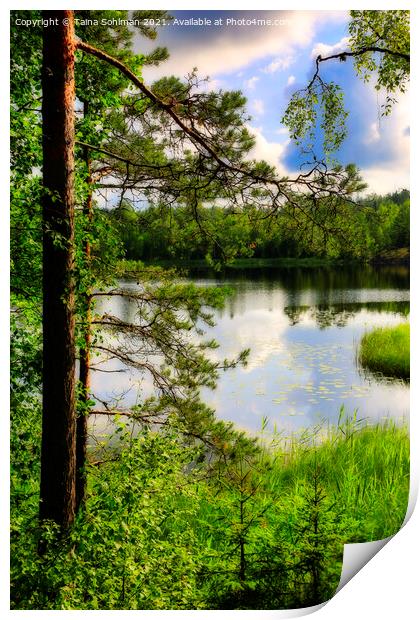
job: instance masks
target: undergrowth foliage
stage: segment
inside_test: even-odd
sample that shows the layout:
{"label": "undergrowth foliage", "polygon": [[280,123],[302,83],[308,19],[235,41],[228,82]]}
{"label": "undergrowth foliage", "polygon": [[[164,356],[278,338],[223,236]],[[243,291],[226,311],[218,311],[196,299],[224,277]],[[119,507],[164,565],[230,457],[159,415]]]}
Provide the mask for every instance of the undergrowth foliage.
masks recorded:
{"label": "undergrowth foliage", "polygon": [[[341,412],[340,422],[321,439],[316,431],[293,439],[275,438],[273,445],[252,441],[225,427],[222,453],[187,440],[176,428],[168,426],[158,432],[118,417],[114,434],[99,460],[93,454],[88,469],[88,493],[86,503],[67,539],[60,538],[53,523],[39,527],[37,519],[39,427],[37,406],[25,412],[26,424],[22,427],[22,418],[12,426],[12,444],[20,443],[21,449],[14,452],[12,484],[12,609],[270,609],[309,606],[331,598],[340,580],[343,543],[381,539],[396,532],[405,517],[409,483],[409,452],[407,428],[392,424],[367,426]],[[37,555],[38,539],[49,540],[46,555]]]}

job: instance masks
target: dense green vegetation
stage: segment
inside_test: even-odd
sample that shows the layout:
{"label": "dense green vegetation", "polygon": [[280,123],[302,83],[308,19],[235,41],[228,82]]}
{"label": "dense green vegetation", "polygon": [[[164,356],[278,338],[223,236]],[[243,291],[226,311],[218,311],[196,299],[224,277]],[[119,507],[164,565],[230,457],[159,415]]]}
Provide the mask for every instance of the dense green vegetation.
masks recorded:
{"label": "dense green vegetation", "polygon": [[[191,262],[201,260],[206,257],[209,262],[227,261],[246,266],[246,260],[255,265],[263,258],[265,264],[282,259],[285,266],[297,258],[304,259],[311,258],[316,265],[323,260],[367,260],[384,254],[388,251],[409,246],[409,191],[403,190],[386,196],[373,196],[359,200],[359,205],[344,211],[338,233],[324,238],[321,231],[311,237],[302,233],[301,223],[286,208],[268,220],[261,219],[256,208],[249,208],[243,213],[231,213],[220,207],[202,207],[200,211],[200,226],[187,207],[168,208],[151,206],[138,212],[127,200],[106,214],[118,231],[125,250],[126,258],[130,260]],[[337,218],[327,211],[325,216],[331,218],[332,226]]]}
{"label": "dense green vegetation", "polygon": [[[388,425],[364,426],[342,413],[336,428],[312,430],[299,437],[258,442],[236,435],[233,452],[227,448],[228,437],[214,437],[214,449],[182,440],[175,429],[156,432],[145,429],[134,435],[129,421],[117,420],[113,446],[91,451],[87,502],[66,540],[58,538],[54,525],[44,525],[43,537],[50,541],[48,554],[37,556],[37,546],[41,532],[37,523],[37,511],[40,425],[37,406],[12,425],[12,608],[17,609],[272,609],[313,605],[332,596],[340,580],[343,543],[376,540],[392,534],[399,528],[405,516],[409,484],[409,445],[407,428]],[[227,441],[222,460],[216,446]]]}
{"label": "dense green vegetation", "polygon": [[368,369],[378,372],[390,377],[396,377],[406,379],[410,378],[410,325],[406,322],[395,327],[383,328],[379,328],[366,333],[363,337],[360,345],[359,354],[360,363]]}

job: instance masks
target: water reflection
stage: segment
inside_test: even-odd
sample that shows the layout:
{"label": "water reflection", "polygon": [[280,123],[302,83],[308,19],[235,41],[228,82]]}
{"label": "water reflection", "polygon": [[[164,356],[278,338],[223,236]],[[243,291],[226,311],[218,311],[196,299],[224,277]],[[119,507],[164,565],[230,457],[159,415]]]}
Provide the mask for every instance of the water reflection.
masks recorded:
{"label": "water reflection", "polygon": [[[409,408],[409,388],[407,384],[360,372],[357,366],[357,347],[363,332],[376,326],[392,325],[405,320],[409,312],[409,273],[405,267],[368,267],[344,269],[285,269],[233,271],[218,276],[202,271],[190,275],[198,285],[230,285],[233,291],[224,309],[217,313],[217,325],[206,332],[220,343],[219,357],[232,357],[245,348],[252,348],[248,366],[222,373],[216,391],[203,390],[203,398],[216,409],[218,417],[236,422],[239,426],[254,431],[260,428],[263,417],[268,418],[268,428],[288,431],[310,426],[325,418],[333,423],[337,420],[339,408],[343,404],[348,412],[358,409],[360,416],[374,419],[407,417]],[[95,373],[93,391],[102,397],[132,388],[125,396],[125,403],[129,405],[145,396],[150,388],[135,372],[114,375]],[[135,320],[135,308],[126,297],[103,300],[102,311],[111,313],[129,321]],[[124,286],[135,287],[136,283],[125,282]]]}
{"label": "water reflection", "polygon": [[355,317],[357,313],[364,309],[381,313],[388,313],[399,314],[403,318],[408,318],[410,311],[410,306],[408,301],[390,301],[374,302],[357,303],[351,303],[335,305],[320,305],[312,307],[308,306],[285,306],[284,311],[288,317],[292,326],[302,321],[305,315],[309,315],[316,323],[320,329],[332,326],[345,327],[349,320]]}

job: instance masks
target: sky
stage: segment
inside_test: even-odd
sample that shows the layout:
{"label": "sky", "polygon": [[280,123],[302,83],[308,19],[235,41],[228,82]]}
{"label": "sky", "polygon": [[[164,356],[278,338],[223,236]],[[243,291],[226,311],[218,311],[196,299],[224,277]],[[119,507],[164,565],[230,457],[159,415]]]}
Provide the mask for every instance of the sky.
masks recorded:
{"label": "sky", "polygon": [[[251,118],[249,128],[256,138],[256,145],[252,153],[253,158],[263,159],[276,166],[280,174],[293,175],[303,161],[299,148],[290,140],[288,130],[280,122],[292,92],[305,86],[313,73],[315,55],[332,53],[346,48],[348,11],[170,11],[178,23],[159,27],[157,41],[151,42],[137,35],[135,49],[137,53],[147,52],[157,45],[168,47],[170,59],[157,67],[144,67],[143,76],[148,84],[163,76],[174,75],[183,78],[197,66],[199,76],[210,78],[207,89],[241,90],[247,98],[247,109]],[[355,75],[351,58],[345,63],[330,61],[322,65],[322,75],[325,80],[334,80],[344,89],[345,105],[350,112],[348,119],[348,137],[336,156],[343,164],[356,163],[368,185],[368,192],[382,194],[409,187],[409,107],[408,94],[398,94],[398,102],[389,117],[381,117],[381,105],[385,97],[374,89],[374,81],[367,84]],[[208,25],[188,25],[185,20],[208,19]],[[242,20],[263,20],[257,25],[242,25]],[[272,26],[266,23],[271,18]]]}

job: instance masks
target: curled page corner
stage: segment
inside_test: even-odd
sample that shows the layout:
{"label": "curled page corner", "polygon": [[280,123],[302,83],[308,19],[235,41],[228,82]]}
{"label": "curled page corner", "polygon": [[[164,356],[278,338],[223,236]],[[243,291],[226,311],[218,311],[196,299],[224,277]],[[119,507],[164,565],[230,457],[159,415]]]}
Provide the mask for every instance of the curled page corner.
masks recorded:
{"label": "curled page corner", "polygon": [[335,594],[336,594],[363,568],[395,535],[376,541],[344,544],[342,571],[340,581]]}
{"label": "curled page corner", "polygon": [[409,497],[406,514],[403,522],[399,530],[389,537],[379,540],[369,542],[353,543],[344,544],[342,569],[340,581],[335,594],[336,594],[399,532],[407,523],[410,519],[414,511],[418,496],[418,484],[415,476],[411,471],[410,480],[410,488]]}

